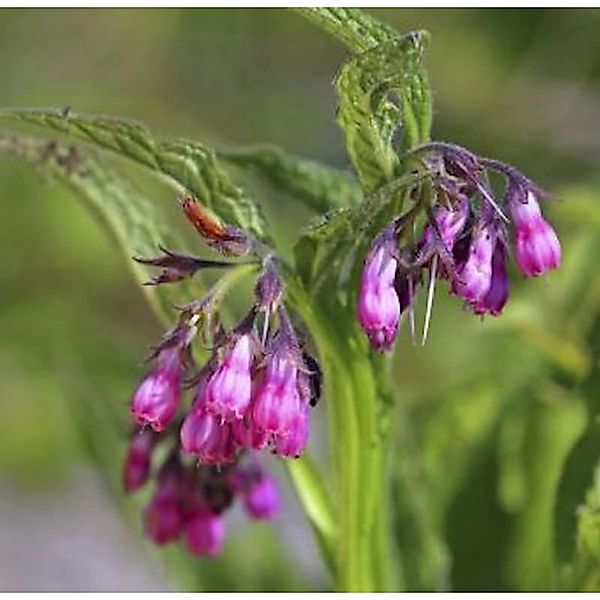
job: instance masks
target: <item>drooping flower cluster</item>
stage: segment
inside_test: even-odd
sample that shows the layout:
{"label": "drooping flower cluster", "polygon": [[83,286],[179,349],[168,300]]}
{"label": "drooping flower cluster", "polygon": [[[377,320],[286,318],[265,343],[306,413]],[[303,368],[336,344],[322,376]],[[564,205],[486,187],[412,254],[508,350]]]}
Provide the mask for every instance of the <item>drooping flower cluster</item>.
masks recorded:
{"label": "drooping flower cluster", "polygon": [[[540,201],[546,194],[512,166],[493,160],[481,158],[458,146],[441,143],[431,143],[415,149],[425,168],[430,171],[430,192],[419,195],[419,190],[413,190],[418,199],[406,213],[395,218],[374,240],[365,260],[358,294],[357,313],[359,322],[375,350],[390,350],[396,338],[402,314],[408,312],[413,322],[415,292],[426,274],[430,275],[424,333],[426,338],[436,278],[448,279],[451,292],[464,300],[467,307],[479,315],[500,315],[508,299],[509,289],[507,262],[511,237],[516,264],[523,275],[530,278],[543,275],[560,266],[561,247],[554,229],[542,216]],[[495,172],[504,176],[506,183],[502,198],[497,201],[488,182],[488,172]],[[419,228],[418,214],[427,215],[420,236],[413,233]]]}
{"label": "drooping flower cluster", "polygon": [[[223,526],[217,505],[203,497],[206,482],[224,484],[231,493],[243,491],[245,505],[251,517],[272,517],[278,505],[277,491],[272,479],[261,471],[240,467],[245,455],[264,450],[289,459],[302,455],[309,437],[309,408],[315,405],[320,394],[320,371],[317,361],[302,348],[284,304],[284,288],[273,255],[255,252],[261,269],[255,285],[255,298],[247,314],[238,325],[227,331],[220,322],[217,307],[229,284],[226,276],[222,277],[205,297],[181,307],[178,321],[153,350],[154,367],[140,383],[131,400],[131,414],[142,432],[132,437],[126,463],[124,486],[131,492],[147,480],[150,470],[149,458],[159,440],[177,438],[169,457],[157,474],[157,492],[146,509],[146,532],[159,544],[185,535],[189,550],[199,554],[213,555],[221,547]],[[183,203],[184,212],[213,247],[228,255],[243,255],[254,249],[254,242],[239,230],[212,223],[196,202],[188,198]],[[254,263],[234,263],[209,261],[164,250],[164,255],[136,261],[161,268],[162,272],[148,281],[149,286],[175,282],[192,276],[201,268],[245,268]],[[192,352],[192,344],[197,336],[213,351],[203,367],[198,368]],[[182,400],[186,389],[192,390],[189,406]]]}
{"label": "drooping flower cluster", "polygon": [[189,552],[196,555],[210,557],[220,553],[225,539],[225,527],[224,514],[232,505],[236,497],[240,497],[247,514],[251,519],[271,519],[278,514],[280,507],[279,491],[273,478],[255,461],[220,467],[212,465],[198,465],[184,462],[176,445],[172,445],[158,470],[152,471],[152,460],[164,438],[149,428],[132,432],[123,471],[123,481],[126,492],[131,493],[143,488],[150,479],[155,479],[155,489],[144,510],[143,517],[145,534],[154,542],[160,546],[183,539]]}

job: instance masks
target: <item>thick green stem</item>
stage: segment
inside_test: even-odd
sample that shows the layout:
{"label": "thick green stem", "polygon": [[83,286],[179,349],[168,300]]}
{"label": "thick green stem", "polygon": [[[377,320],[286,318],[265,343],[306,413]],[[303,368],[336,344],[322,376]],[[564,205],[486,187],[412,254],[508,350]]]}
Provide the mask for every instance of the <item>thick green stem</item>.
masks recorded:
{"label": "thick green stem", "polygon": [[316,309],[302,291],[289,289],[316,341],[324,372],[325,394],[328,412],[330,448],[333,476],[331,494],[335,527],[333,546],[332,574],[336,591],[386,591],[390,589],[390,529],[387,523],[387,501],[383,437],[379,425],[380,389],[364,342],[353,320],[343,309],[333,318],[328,311]]}

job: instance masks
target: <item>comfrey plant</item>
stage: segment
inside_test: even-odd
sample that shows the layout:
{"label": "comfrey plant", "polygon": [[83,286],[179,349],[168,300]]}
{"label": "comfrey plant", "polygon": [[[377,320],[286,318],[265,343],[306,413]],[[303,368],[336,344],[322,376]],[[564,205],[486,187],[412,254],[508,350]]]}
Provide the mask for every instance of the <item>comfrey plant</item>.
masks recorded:
{"label": "comfrey plant", "polygon": [[[130,398],[130,432],[123,473],[124,490],[132,493],[154,480],[154,493],[141,509],[146,533],[157,545],[182,540],[193,555],[213,556],[222,551],[225,535],[224,512],[239,496],[250,518],[269,519],[277,514],[280,503],[276,484],[265,468],[272,455],[284,461],[337,590],[359,591],[448,586],[446,560],[439,535],[425,525],[426,502],[436,488],[392,494],[391,459],[412,461],[391,447],[409,434],[396,410],[399,391],[390,374],[403,368],[380,351],[391,350],[405,319],[412,338],[416,340],[416,306],[424,305],[423,341],[428,335],[436,282],[442,279],[475,315],[501,315],[509,296],[508,265],[511,255],[525,277],[544,275],[560,266],[561,250],[556,233],[541,214],[546,192],[513,167],[475,154],[457,145],[430,141],[433,109],[422,58],[430,36],[422,30],[403,35],[352,9],[306,9],[299,12],[350,47],[352,54],[336,76],[337,116],[355,176],[266,147],[215,150],[191,140],[157,140],[142,125],[118,119],[84,116],[68,110],[4,110],[0,118],[41,126],[61,136],[77,138],[137,163],[169,184],[184,213],[211,251],[200,257],[183,250],[183,241],[170,233],[141,193],[106,163],[64,143],[8,133],[0,138],[0,147],[34,162],[81,196],[102,217],[128,256],[136,256],[132,267],[156,313],[169,328],[150,353],[147,371]],[[291,255],[280,252],[258,204],[231,180],[225,166],[263,178],[287,198],[301,202],[319,215],[302,230]],[[311,420],[327,418],[329,455],[311,459]],[[232,289],[241,280],[251,281],[255,293],[245,298]],[[394,521],[397,504],[406,507],[403,520]],[[405,463],[402,477],[410,477],[411,465]],[[127,440],[125,424],[119,434]]]}

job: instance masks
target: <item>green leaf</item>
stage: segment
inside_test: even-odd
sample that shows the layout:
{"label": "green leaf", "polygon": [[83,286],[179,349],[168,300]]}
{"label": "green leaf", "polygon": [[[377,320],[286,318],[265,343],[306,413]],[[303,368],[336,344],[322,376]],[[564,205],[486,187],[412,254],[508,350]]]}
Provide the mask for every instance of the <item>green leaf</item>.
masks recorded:
{"label": "green leaf", "polygon": [[154,138],[145,127],[136,122],[109,117],[79,115],[51,109],[5,109],[0,112],[1,118],[39,126],[51,131],[78,138],[128,158],[165,177],[182,194],[190,193],[198,198],[204,206],[226,222],[240,227],[263,239],[267,237],[264,219],[257,205],[238,187],[231,180],[219,164],[214,152],[200,143],[187,140],[162,141]]}
{"label": "green leaf", "polygon": [[345,64],[336,78],[336,86],[339,98],[338,122],[344,131],[348,153],[364,189],[368,194],[393,178],[399,168],[399,160],[393,145],[396,130],[401,125],[403,130],[402,145],[404,150],[429,140],[432,118],[431,94],[425,72],[420,63],[430,35],[425,31],[417,31],[401,36],[390,27],[375,20],[360,10],[340,8],[298,9],[302,14],[324,30],[333,34],[355,51],[357,55]]}
{"label": "green leaf", "polygon": [[402,91],[401,100],[402,106],[401,110],[403,127],[402,148],[406,151],[418,145],[429,141],[432,124],[432,101],[431,92],[425,70],[420,66],[409,80],[408,84]]}
{"label": "green leaf", "polygon": [[[1,135],[0,140],[0,149],[23,158],[41,169],[80,197],[97,218],[104,224],[108,232],[119,245],[128,259],[127,263],[137,281],[141,283],[149,279],[147,269],[129,258],[133,256],[148,256],[157,255],[159,243],[180,250],[185,250],[164,225],[156,225],[162,221],[152,205],[127,181],[114,170],[108,168],[97,160],[85,156],[71,146],[63,146],[54,142],[25,136]],[[201,278],[197,277],[178,286],[143,287],[146,297],[161,319],[166,323],[173,318],[173,305],[187,302],[204,294]]]}
{"label": "green leaf", "polygon": [[596,592],[600,591],[600,465],[596,464],[593,474],[593,482],[585,495],[584,502],[578,506],[575,514],[576,520],[576,549],[572,563],[563,569],[563,577],[562,588],[567,591],[591,591]]}
{"label": "green leaf", "polygon": [[338,38],[349,47],[356,51],[361,51],[378,45],[396,36],[396,32],[390,27],[374,19],[360,9],[346,8],[298,8],[297,11],[322,29]]}
{"label": "green leaf", "polygon": [[361,190],[354,178],[349,173],[324,166],[319,163],[292,155],[274,146],[258,146],[235,149],[217,149],[218,158],[242,168],[250,170],[268,181],[279,190],[290,195],[294,199],[317,211],[322,212],[337,208],[358,204],[362,198]]}
{"label": "green leaf", "polygon": [[555,514],[557,493],[561,476],[565,467],[567,457],[585,427],[586,417],[585,406],[581,399],[557,387],[549,384],[535,390],[535,399],[529,403],[526,416],[527,424],[521,450],[522,477],[525,498],[516,517],[512,544],[508,557],[509,575],[513,588],[522,591],[541,591],[554,589],[558,579],[555,567]]}
{"label": "green leaf", "polygon": [[[427,127],[427,120],[423,124],[421,112],[428,114],[427,108],[420,105],[427,96],[424,87],[427,83],[419,66],[428,40],[428,32],[416,31],[401,37],[397,37],[365,51],[349,61],[342,67],[336,79],[339,102],[337,119],[345,134],[348,153],[365,191],[369,193],[393,179],[399,167],[399,160],[393,145],[395,132],[399,125],[404,125],[406,137],[405,146],[418,142],[426,134],[420,130]],[[399,106],[394,102],[393,94],[401,100]]]}

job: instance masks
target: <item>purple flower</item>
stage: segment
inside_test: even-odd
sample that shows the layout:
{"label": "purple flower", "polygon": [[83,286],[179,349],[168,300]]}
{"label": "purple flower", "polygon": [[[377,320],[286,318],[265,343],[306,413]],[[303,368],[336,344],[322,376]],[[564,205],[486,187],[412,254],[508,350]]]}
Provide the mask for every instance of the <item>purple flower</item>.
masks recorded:
{"label": "purple flower", "polygon": [[218,421],[214,416],[202,411],[193,409],[186,416],[183,422],[180,432],[180,442],[183,451],[188,454],[199,455],[211,437],[215,435],[215,431],[219,425]]}
{"label": "purple flower", "polygon": [[458,269],[452,284],[452,291],[470,303],[476,303],[484,298],[490,288],[492,275],[492,255],[496,236],[487,225],[480,225],[473,233],[467,259]]}
{"label": "purple flower", "polygon": [[178,409],[180,397],[180,389],[181,367],[178,350],[173,348],[160,352],[157,367],[143,379],[132,399],[131,406],[131,411],[137,422],[141,425],[150,425],[156,432],[161,432],[173,419]]}
{"label": "purple flower", "polygon": [[235,456],[235,445],[230,424],[225,422],[221,423],[218,418],[211,414],[200,410],[192,410],[186,417],[181,428],[180,437],[182,450],[186,453],[196,456],[202,464],[223,464],[232,462]]}
{"label": "purple flower", "polygon": [[[462,232],[468,219],[470,210],[468,199],[462,199],[452,211],[441,204],[434,210],[434,217],[437,224],[440,236],[447,252],[451,253],[457,239]],[[423,241],[425,245],[432,242],[436,239],[433,226],[430,223],[425,229],[423,236]]]}
{"label": "purple flower", "polygon": [[147,505],[144,514],[145,532],[156,544],[162,545],[175,540],[179,538],[182,532],[184,521],[180,508],[180,493],[178,480],[174,474],[170,474],[158,483],[158,489]]}
{"label": "purple flower", "polygon": [[561,247],[557,236],[551,225],[543,218],[539,204],[534,194],[528,190],[525,199],[523,193],[513,190],[509,195],[509,206],[515,230],[515,252],[517,265],[523,274],[529,277],[542,275],[560,266],[561,258]]}
{"label": "purple flower", "polygon": [[202,556],[207,556],[212,557],[218,555],[222,550],[225,537],[225,524],[223,519],[220,515],[207,510],[202,510],[197,513],[186,523],[185,530],[185,534],[186,546],[191,553]]}
{"label": "purple flower", "polygon": [[204,407],[213,414],[225,420],[230,421],[242,418],[251,401],[251,367],[253,358],[252,341],[249,334],[244,334],[238,338],[233,348],[224,358],[221,364],[208,381],[204,398]]}
{"label": "purple flower", "polygon": [[251,419],[253,427],[268,434],[286,434],[292,429],[296,416],[301,410],[302,401],[298,389],[298,368],[293,355],[286,346],[280,346],[269,359],[261,379],[257,384],[257,388],[251,411]]}
{"label": "purple flower", "polygon": [[367,256],[361,278],[357,309],[359,323],[369,339],[374,349],[379,350],[389,350],[397,335],[400,312],[400,305],[397,293],[394,286],[397,262],[393,255],[395,244],[393,229],[389,227],[376,238]]}
{"label": "purple flower", "polygon": [[249,516],[254,519],[270,519],[276,516],[280,509],[280,499],[278,486],[273,478],[266,473],[261,472],[256,480],[252,482],[244,491],[243,499],[245,508]]}
{"label": "purple flower", "polygon": [[287,458],[298,458],[303,452],[308,440],[309,434],[309,422],[308,411],[306,407],[302,407],[300,411],[295,415],[291,426],[289,430],[274,436],[274,453]]}
{"label": "purple flower", "polygon": [[233,436],[236,443],[242,448],[259,450],[265,448],[269,441],[269,434],[266,432],[257,428],[251,420],[248,423],[243,420],[233,421],[232,428]]}
{"label": "purple flower", "polygon": [[156,440],[156,435],[150,430],[143,431],[135,432],[131,438],[124,463],[123,474],[123,485],[126,492],[130,493],[144,486],[150,476],[151,456]]}
{"label": "purple flower", "polygon": [[506,251],[503,242],[497,240],[492,257],[492,272],[490,288],[484,297],[474,305],[474,312],[477,314],[490,314],[496,316],[500,315],[508,299],[509,291],[509,285],[506,267]]}

